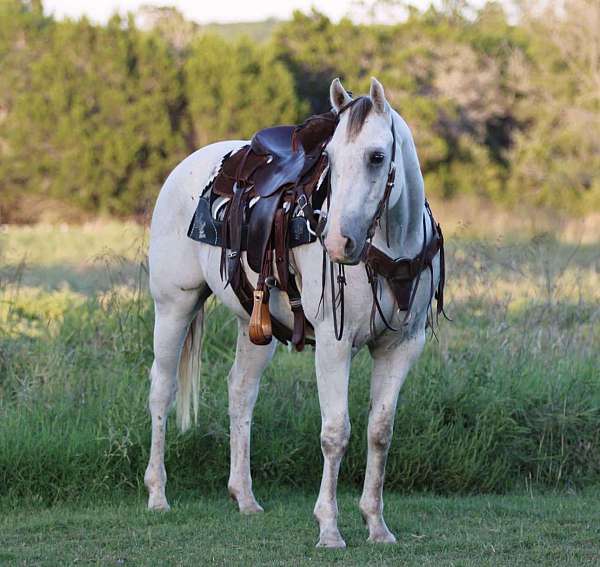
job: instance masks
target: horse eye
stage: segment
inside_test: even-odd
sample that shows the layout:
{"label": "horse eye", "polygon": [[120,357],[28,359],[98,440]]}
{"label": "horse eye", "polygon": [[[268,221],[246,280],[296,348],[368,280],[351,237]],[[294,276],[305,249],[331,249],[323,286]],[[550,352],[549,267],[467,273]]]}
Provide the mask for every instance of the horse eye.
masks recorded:
{"label": "horse eye", "polygon": [[385,156],[383,153],[379,152],[374,152],[370,155],[369,159],[371,164],[376,165],[383,163]]}

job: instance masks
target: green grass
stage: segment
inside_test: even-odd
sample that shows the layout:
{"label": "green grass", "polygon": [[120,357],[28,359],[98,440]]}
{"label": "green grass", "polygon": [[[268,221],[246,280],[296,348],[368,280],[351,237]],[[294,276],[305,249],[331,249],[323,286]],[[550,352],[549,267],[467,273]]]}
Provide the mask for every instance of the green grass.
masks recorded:
{"label": "green grass", "polygon": [[[473,338],[467,341],[464,332],[448,341],[446,356],[432,340],[403,390],[387,471],[387,486],[398,491],[433,490],[442,493],[501,492],[532,484],[548,488],[576,488],[600,481],[600,391],[597,373],[598,353],[577,352],[569,356],[568,350],[534,352],[520,344],[502,347],[508,333],[500,328],[493,332],[481,321],[479,330],[470,328]],[[139,489],[148,457],[149,431],[147,370],[151,361],[151,308],[145,299],[125,299],[116,294],[101,302],[93,298],[67,310],[53,330],[42,332],[37,321],[30,322],[37,334],[28,338],[21,333],[3,339],[1,366],[3,399],[0,435],[0,482],[8,498],[57,502],[93,493],[105,495],[116,489]],[[269,485],[318,486],[321,467],[319,440],[320,419],[311,351],[298,355],[281,349],[265,375],[255,414],[253,440],[254,479]],[[213,306],[209,315],[204,356],[203,397],[198,427],[182,436],[173,427],[169,428],[166,458],[171,496],[184,487],[224,487],[228,472],[228,431],[226,377],[232,361],[235,329],[232,317],[220,306]],[[349,403],[354,434],[341,473],[342,484],[359,487],[364,473],[370,360],[366,352],[360,354],[353,365]]]}
{"label": "green grass", "polygon": [[[502,492],[529,487],[569,490],[600,482],[600,351],[600,317],[596,249],[591,245],[578,249],[548,237],[500,245],[479,240],[454,238],[449,247],[449,309],[455,322],[441,324],[438,341],[431,339],[402,392],[387,470],[387,487],[399,491],[427,490],[442,493]],[[139,490],[148,456],[150,426],[147,412],[148,370],[151,363],[152,307],[145,290],[143,265],[135,267],[135,244],[144,240],[138,227],[114,224],[51,231],[46,227],[8,230],[3,276],[7,284],[0,296],[0,496],[12,501],[61,502],[93,493],[103,497],[115,490]],[[299,355],[280,348],[264,378],[254,418],[252,463],[254,479],[269,486],[318,487],[321,467],[319,440],[320,419],[311,350]],[[234,356],[235,322],[222,306],[210,304],[204,351],[202,405],[198,427],[183,436],[169,428],[166,459],[171,496],[200,484],[213,490],[225,485],[228,472],[228,431],[226,377]],[[365,467],[370,359],[364,351],[354,361],[349,392],[353,437],[341,471],[341,485],[359,487]],[[62,279],[46,287],[37,270],[50,269]],[[95,280],[97,254],[104,256],[106,280]],[[17,259],[27,251],[34,260],[19,273]],[[82,274],[72,282],[75,266]]]}
{"label": "green grass", "polygon": [[110,565],[346,565],[451,565],[462,566],[597,565],[600,560],[600,499],[596,494],[583,497],[530,495],[458,497],[386,495],[386,519],[399,538],[396,546],[374,546],[366,542],[367,533],[357,510],[357,495],[344,492],[340,495],[340,528],[349,547],[345,550],[324,550],[314,548],[318,533],[312,514],[314,494],[280,490],[264,493],[258,492],[265,506],[266,514],[250,517],[240,515],[224,495],[201,495],[185,493],[174,502],[174,509],[166,515],[146,512],[141,499],[129,498],[82,505],[62,504],[49,509],[29,508],[15,510],[0,519],[0,563],[8,565],[60,565],[76,563]]}
{"label": "green grass", "polygon": [[350,390],[351,443],[341,471],[342,530],[353,551],[327,553],[313,548],[317,533],[311,515],[321,475],[320,422],[312,352],[291,353],[281,346],[264,377],[253,424],[252,470],[257,494],[268,507],[262,518],[241,518],[224,496],[228,472],[227,373],[234,357],[235,327],[233,317],[217,304],[210,304],[203,356],[202,402],[198,427],[183,435],[170,426],[167,441],[168,498],[176,505],[173,515],[157,516],[144,513],[145,495],[142,480],[148,456],[150,421],[147,411],[148,371],[152,358],[152,307],[146,289],[143,249],[144,233],[137,226],[114,223],[52,229],[48,227],[6,228],[0,235],[0,544],[0,563],[59,564],[74,562],[149,564],[193,564],[200,557],[215,564],[296,563],[500,565],[505,564],[594,564],[598,550],[598,500],[593,487],[600,486],[600,249],[593,243],[577,246],[547,235],[498,241],[455,235],[448,244],[448,309],[454,322],[442,324],[409,377],[401,395],[386,476],[386,512],[390,525],[400,536],[400,545],[393,548],[368,547],[356,507],[365,467],[370,359],[364,351],[353,362]]}

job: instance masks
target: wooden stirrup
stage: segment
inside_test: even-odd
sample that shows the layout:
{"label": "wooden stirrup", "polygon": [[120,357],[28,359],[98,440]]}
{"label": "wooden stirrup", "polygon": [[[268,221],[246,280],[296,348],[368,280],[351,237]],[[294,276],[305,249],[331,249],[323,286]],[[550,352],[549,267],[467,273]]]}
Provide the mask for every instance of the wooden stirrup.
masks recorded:
{"label": "wooden stirrup", "polygon": [[270,343],[272,339],[272,329],[271,320],[268,302],[266,299],[264,290],[256,289],[254,292],[254,302],[249,327],[249,337],[252,343],[258,345],[266,345]]}

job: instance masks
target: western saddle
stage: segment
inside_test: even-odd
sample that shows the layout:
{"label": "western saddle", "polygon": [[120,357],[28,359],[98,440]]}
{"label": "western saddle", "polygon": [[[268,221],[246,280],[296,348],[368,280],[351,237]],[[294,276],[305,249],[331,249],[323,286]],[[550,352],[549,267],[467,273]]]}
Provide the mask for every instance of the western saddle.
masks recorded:
{"label": "western saddle", "polygon": [[[270,343],[273,335],[286,345],[290,340],[296,350],[303,350],[305,343],[314,344],[314,332],[304,313],[299,290],[289,256],[289,249],[319,240],[326,221],[326,214],[319,212],[330,193],[328,161],[324,151],[336,128],[340,114],[356,102],[358,97],[337,113],[332,112],[311,116],[300,126],[279,126],[263,129],[254,134],[250,143],[224,156],[217,174],[209,182],[202,192],[187,235],[194,240],[221,247],[221,276],[232,288],[243,307],[250,316],[249,335],[252,342],[261,345]],[[440,283],[435,293],[438,314],[443,311],[444,265],[442,233],[427,204],[427,210],[434,236],[418,256],[412,259],[393,259],[367,242],[361,257],[373,290],[372,325],[377,311],[388,328],[392,329],[384,317],[378,300],[379,278],[383,277],[390,285],[400,310],[406,311],[407,320],[421,273],[426,268],[432,270],[432,259],[441,251],[441,272]],[[293,330],[269,314],[269,290],[275,287],[287,294],[293,315]],[[345,284],[343,266],[338,266],[338,295],[332,300],[337,339],[341,338],[343,330],[343,288]],[[394,179],[393,155],[385,194],[373,224],[370,237],[385,208]],[[256,288],[251,287],[240,258],[244,250],[249,269],[259,274]],[[341,305],[341,323],[339,333],[335,304]],[[323,294],[325,287],[326,255],[323,249]],[[334,292],[333,263],[330,267],[332,296]]]}

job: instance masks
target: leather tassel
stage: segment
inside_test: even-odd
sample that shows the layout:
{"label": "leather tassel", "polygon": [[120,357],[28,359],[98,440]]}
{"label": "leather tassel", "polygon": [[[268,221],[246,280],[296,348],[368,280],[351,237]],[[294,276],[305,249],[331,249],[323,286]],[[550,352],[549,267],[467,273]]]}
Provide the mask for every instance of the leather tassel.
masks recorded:
{"label": "leather tassel", "polygon": [[264,290],[256,289],[253,294],[254,298],[253,308],[249,325],[249,337],[252,343],[258,345],[266,345],[270,343],[272,339],[272,329],[271,320],[268,302],[266,298]]}

